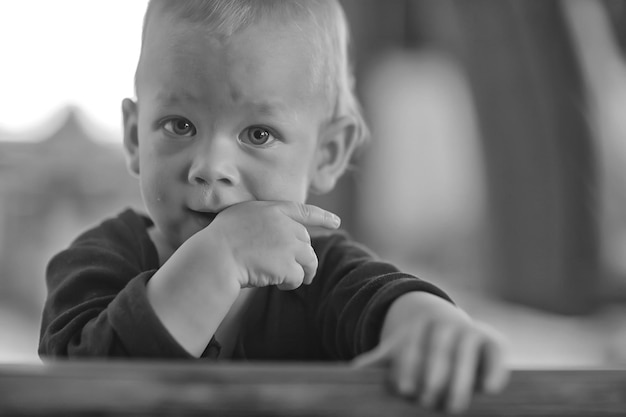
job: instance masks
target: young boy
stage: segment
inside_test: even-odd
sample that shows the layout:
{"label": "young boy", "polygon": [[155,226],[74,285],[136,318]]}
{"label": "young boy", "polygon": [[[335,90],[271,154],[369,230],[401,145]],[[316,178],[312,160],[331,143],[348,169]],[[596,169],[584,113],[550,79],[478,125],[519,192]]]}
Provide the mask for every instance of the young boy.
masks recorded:
{"label": "young boy", "polygon": [[[450,410],[464,410],[475,388],[493,392],[501,390],[507,377],[500,341],[482,326],[472,321],[438,288],[378,260],[338,230],[339,218],[323,209],[305,203],[309,192],[330,192],[366,131],[349,80],[346,19],[336,1],[289,0],[151,1],[146,14],[140,58],[136,74],[136,100],[123,100],[124,142],[131,171],[138,176],[148,217],[129,209],[84,234],[51,260],[47,272],[48,296],[43,315],[39,355],[77,357],[225,358],[271,360],[351,360],[358,366],[388,363],[390,378],[399,394],[428,406],[443,404]],[[312,233],[306,228],[327,229],[326,233]]]}

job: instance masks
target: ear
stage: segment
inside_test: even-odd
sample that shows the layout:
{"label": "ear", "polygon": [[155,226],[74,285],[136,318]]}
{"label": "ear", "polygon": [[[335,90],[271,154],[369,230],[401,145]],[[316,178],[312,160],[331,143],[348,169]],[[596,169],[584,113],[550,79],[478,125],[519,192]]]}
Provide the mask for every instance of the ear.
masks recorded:
{"label": "ear", "polygon": [[327,126],[323,130],[320,136],[314,164],[312,168],[310,190],[312,193],[319,194],[327,193],[333,189],[337,181],[345,171],[352,155],[356,144],[358,135],[357,126],[353,117],[349,116],[345,116],[333,121]]}
{"label": "ear", "polygon": [[138,175],[139,173],[139,154],[138,131],[138,122],[137,103],[129,98],[125,98],[122,103],[123,123],[123,140],[126,153],[128,168],[131,173]]}

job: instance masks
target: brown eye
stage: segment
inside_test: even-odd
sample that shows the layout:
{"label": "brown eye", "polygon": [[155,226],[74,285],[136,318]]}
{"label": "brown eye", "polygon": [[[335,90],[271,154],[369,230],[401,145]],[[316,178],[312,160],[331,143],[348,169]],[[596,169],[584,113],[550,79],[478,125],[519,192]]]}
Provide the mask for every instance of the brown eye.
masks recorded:
{"label": "brown eye", "polygon": [[171,135],[187,137],[192,136],[196,134],[196,130],[192,123],[186,119],[178,117],[179,118],[173,118],[165,121],[162,127],[165,131]]}
{"label": "brown eye", "polygon": [[276,139],[275,135],[268,129],[263,127],[258,126],[254,126],[248,128],[244,130],[240,136],[240,140],[248,144],[255,146],[261,146],[268,145],[275,141]]}

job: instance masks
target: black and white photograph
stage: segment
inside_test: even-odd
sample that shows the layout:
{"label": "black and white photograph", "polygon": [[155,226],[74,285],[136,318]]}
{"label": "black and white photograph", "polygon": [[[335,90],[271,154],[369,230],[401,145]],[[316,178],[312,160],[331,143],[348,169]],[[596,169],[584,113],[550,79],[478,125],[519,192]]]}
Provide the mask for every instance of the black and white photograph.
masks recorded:
{"label": "black and white photograph", "polygon": [[0,2],[0,416],[516,416],[626,416],[626,0],[34,0]]}

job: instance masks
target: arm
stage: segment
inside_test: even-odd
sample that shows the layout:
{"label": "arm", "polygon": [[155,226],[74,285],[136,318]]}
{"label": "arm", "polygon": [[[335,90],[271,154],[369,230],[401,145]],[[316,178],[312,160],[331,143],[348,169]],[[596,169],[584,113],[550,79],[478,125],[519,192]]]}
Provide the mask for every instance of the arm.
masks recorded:
{"label": "arm", "polygon": [[320,340],[326,355],[335,360],[349,360],[360,354],[375,348],[379,342],[382,326],[391,304],[399,297],[409,292],[424,292],[433,294],[446,300],[451,300],[443,291],[430,283],[398,270],[394,265],[381,261],[368,249],[352,240],[344,233],[335,233],[315,237],[313,241],[319,260],[318,276],[312,286],[301,288],[306,292],[310,310],[315,311],[316,327],[320,332]]}
{"label": "arm", "polygon": [[241,288],[274,285],[281,289],[293,289],[312,282],[317,266],[317,259],[310,245],[310,238],[305,226],[336,228],[339,224],[330,213],[316,207],[284,202],[268,202],[254,201],[234,205],[221,212],[209,226],[193,235],[180,246],[149,282],[148,296],[157,316],[173,337],[192,355],[197,357],[201,354],[236,300]]}
{"label": "arm", "polygon": [[[88,357],[193,358],[202,354],[223,317],[238,292],[238,287],[233,290],[232,281],[215,279],[226,275],[218,267],[222,264],[210,255],[215,251],[195,251],[200,246],[189,244],[159,270],[159,261],[153,244],[147,233],[145,220],[128,210],[117,218],[109,220],[78,237],[67,250],[62,251],[50,261],[47,271],[48,295],[43,313],[39,350],[40,356]],[[188,339],[181,338],[179,329],[198,331],[196,349],[189,346]],[[202,277],[211,291],[192,293],[199,288],[190,285],[192,277]],[[164,306],[172,309],[179,308],[180,322],[172,324],[172,315],[168,316]],[[193,301],[202,302],[203,310],[196,307]],[[193,311],[179,306],[195,306]],[[205,353],[211,357],[215,350],[210,350]],[[203,257],[204,264],[194,258]],[[169,302],[163,302],[163,294]]]}
{"label": "arm", "polygon": [[[193,357],[201,353],[235,300],[240,288],[274,285],[282,289],[294,289],[303,283],[310,284],[317,268],[317,259],[311,247],[306,225],[336,228],[339,223],[332,214],[316,207],[284,202],[246,202],[230,207],[222,212],[211,225],[188,239],[157,272],[159,259],[148,263],[146,259],[155,258],[154,248],[143,226],[137,226],[136,216],[126,220],[110,222],[80,237],[71,248],[55,257],[49,265],[47,280],[49,292],[43,316],[39,352],[43,356]],[[143,228],[143,235],[138,239],[137,232]]]}
{"label": "arm", "polygon": [[82,234],[68,248],[57,255],[49,262],[46,274],[48,293],[42,317],[39,352],[42,357],[56,356],[67,357],[156,357],[189,358],[188,353],[172,338],[156,316],[147,298],[146,284],[158,267],[158,258],[146,231],[145,220],[131,211],[126,211],[117,218],[105,221],[99,226]]}
{"label": "arm", "polygon": [[[199,357],[203,352],[238,296],[241,286],[223,261],[224,257],[222,248],[213,240],[199,232],[184,243],[155,274],[148,283],[147,294],[151,305],[160,321],[178,343],[194,357]],[[209,270],[208,265],[212,266]]]}
{"label": "arm", "polygon": [[474,321],[463,311],[443,299],[424,292],[409,292],[393,302],[386,316],[382,329],[380,343],[376,349],[357,358],[356,365],[361,366],[377,363],[387,363],[390,367],[390,378],[399,394],[408,398],[416,398],[423,406],[430,407],[444,406],[448,411],[456,412],[464,410],[468,405],[475,387],[486,392],[492,393],[500,391],[507,382],[508,374],[504,361],[504,348],[502,340],[494,331]]}

